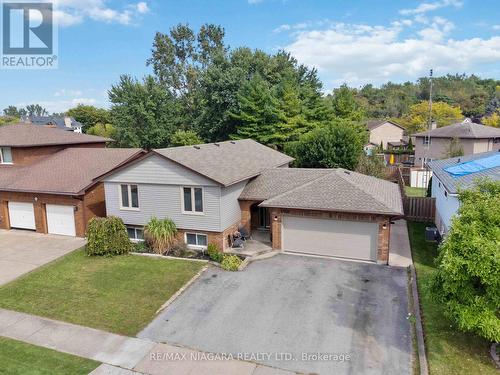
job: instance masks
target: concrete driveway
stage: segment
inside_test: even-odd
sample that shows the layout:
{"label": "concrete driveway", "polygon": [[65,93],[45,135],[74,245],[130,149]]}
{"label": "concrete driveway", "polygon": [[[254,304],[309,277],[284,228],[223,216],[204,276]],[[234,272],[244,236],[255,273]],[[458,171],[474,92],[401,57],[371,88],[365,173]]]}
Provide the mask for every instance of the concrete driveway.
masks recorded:
{"label": "concrete driveway", "polygon": [[81,238],[53,235],[45,235],[27,231],[13,230],[0,230],[0,285],[7,283],[22,275],[58,258],[76,249],[81,247],[85,244],[85,240]]}
{"label": "concrete driveway", "polygon": [[308,373],[337,374],[411,374],[411,344],[410,325],[407,319],[408,305],[406,269],[364,263],[288,255],[279,255],[266,260],[254,262],[243,272],[226,272],[216,268],[209,269],[183,294],[137,336],[155,341],[178,344],[206,351],[253,355],[256,362],[284,369]]}

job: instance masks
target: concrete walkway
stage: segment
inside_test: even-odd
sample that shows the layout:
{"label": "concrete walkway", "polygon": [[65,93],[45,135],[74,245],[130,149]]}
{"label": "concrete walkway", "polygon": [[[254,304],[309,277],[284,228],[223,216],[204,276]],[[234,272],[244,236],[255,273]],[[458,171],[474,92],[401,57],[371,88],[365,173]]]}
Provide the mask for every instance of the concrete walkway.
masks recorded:
{"label": "concrete walkway", "polygon": [[148,340],[123,336],[81,326],[8,310],[0,309],[0,335],[9,338],[102,362],[104,363],[93,371],[92,375],[112,374],[123,375],[139,373],[155,375],[172,374],[180,375],[197,374],[230,374],[253,375],[289,375],[294,373],[248,362],[231,359],[223,360],[215,360],[207,353],[180,347],[164,344],[159,344]]}
{"label": "concrete walkway", "polygon": [[391,225],[390,242],[389,265],[399,267],[407,267],[412,264],[412,260],[410,244],[409,240],[406,220],[401,219],[396,221],[395,224]]}

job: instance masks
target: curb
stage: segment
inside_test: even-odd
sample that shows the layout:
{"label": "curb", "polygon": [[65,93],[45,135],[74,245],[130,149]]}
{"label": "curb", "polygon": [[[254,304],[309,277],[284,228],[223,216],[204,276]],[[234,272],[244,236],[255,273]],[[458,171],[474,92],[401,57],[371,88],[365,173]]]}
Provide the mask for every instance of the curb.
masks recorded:
{"label": "curb", "polygon": [[165,255],[158,254],[146,253],[130,252],[131,255],[135,255],[142,256],[164,259],[182,260],[200,262],[209,263],[209,261],[205,259],[199,259],[187,258],[177,257]]}
{"label": "curb", "polygon": [[412,290],[414,315],[416,319],[415,326],[417,345],[418,356],[419,358],[420,375],[427,375],[429,374],[427,358],[426,355],[422,321],[420,311],[420,307],[416,275],[414,264],[410,265],[411,279]]}
{"label": "curb", "polygon": [[206,265],[183,286],[166,301],[155,313],[155,315],[156,315],[166,308],[178,298],[183,292],[201,276],[209,267],[210,266]]}

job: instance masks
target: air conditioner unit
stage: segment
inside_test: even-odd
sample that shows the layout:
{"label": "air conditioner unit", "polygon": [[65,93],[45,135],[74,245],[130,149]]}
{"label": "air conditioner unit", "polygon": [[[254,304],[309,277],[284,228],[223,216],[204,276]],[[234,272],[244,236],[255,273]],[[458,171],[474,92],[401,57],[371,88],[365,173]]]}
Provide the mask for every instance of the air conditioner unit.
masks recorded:
{"label": "air conditioner unit", "polygon": [[434,242],[438,241],[439,237],[439,233],[436,227],[426,227],[425,232],[425,240],[430,242]]}

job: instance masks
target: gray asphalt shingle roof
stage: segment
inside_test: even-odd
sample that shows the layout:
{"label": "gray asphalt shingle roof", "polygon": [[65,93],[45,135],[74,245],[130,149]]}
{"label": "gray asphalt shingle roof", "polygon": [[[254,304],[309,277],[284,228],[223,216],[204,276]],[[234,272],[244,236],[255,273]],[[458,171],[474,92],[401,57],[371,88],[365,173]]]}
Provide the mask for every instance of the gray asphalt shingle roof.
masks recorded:
{"label": "gray asphalt shingle roof", "polygon": [[[143,153],[142,149],[98,148],[78,148],[65,149],[29,165],[21,166],[0,166],[0,190],[76,195],[93,184],[95,179],[114,168]],[[77,165],[67,161],[79,161]]]}
{"label": "gray asphalt shingle roof", "polygon": [[429,167],[432,169],[433,173],[444,185],[449,193],[453,194],[457,194],[460,189],[466,189],[474,185],[475,181],[482,178],[489,178],[493,180],[500,180],[500,166],[474,173],[462,176],[453,176],[443,169],[451,166],[470,161],[472,161],[488,157],[500,153],[497,151],[490,151],[492,152],[481,153],[439,160],[434,160],[428,163]]}
{"label": "gray asphalt shingle roof", "polygon": [[158,149],[153,150],[157,153],[215,181],[225,186],[228,186],[243,180],[254,177],[261,173],[265,169],[281,166],[291,162],[293,158],[289,156],[249,139],[244,140],[226,141],[225,142]]}
{"label": "gray asphalt shingle roof", "polygon": [[465,138],[474,139],[493,138],[500,137],[500,128],[497,128],[479,124],[470,122],[463,122],[434,129],[429,132],[427,131],[414,134],[415,137],[424,137],[430,135],[431,138]]}
{"label": "gray asphalt shingle roof", "polygon": [[385,123],[389,123],[404,130],[404,128],[400,125],[392,121],[388,120],[368,120],[366,123],[366,128],[367,126],[368,130],[372,130],[381,125]]}
{"label": "gray asphalt shingle roof", "polygon": [[0,146],[17,147],[26,147],[41,146],[58,145],[75,144],[98,143],[110,142],[113,139],[61,130],[62,129],[29,124],[13,124],[0,126]]}
{"label": "gray asphalt shingle roof", "polygon": [[266,171],[249,184],[240,195],[240,199],[248,199],[260,197],[265,199],[260,205],[264,207],[275,207],[335,211],[382,214],[389,215],[403,215],[401,196],[398,185],[388,181],[342,169],[313,169],[277,168],[271,171]]}

